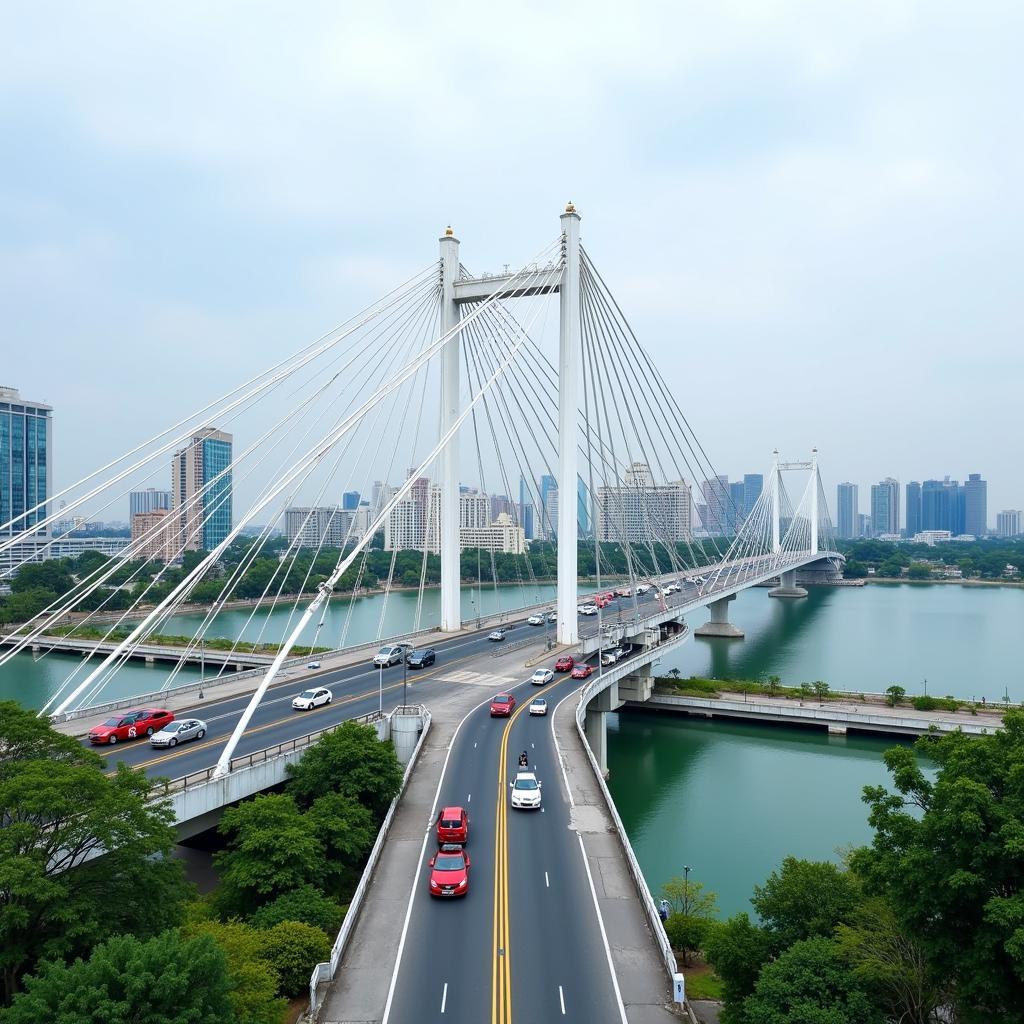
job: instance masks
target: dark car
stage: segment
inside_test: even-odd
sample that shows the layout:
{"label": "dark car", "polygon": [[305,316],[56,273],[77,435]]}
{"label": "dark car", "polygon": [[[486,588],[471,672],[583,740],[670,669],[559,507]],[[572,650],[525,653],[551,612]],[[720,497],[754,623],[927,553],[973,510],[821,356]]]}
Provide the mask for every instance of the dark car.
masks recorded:
{"label": "dark car", "polygon": [[436,659],[436,654],[434,649],[429,648],[412,650],[408,655],[406,660],[409,668],[422,668],[434,664]]}

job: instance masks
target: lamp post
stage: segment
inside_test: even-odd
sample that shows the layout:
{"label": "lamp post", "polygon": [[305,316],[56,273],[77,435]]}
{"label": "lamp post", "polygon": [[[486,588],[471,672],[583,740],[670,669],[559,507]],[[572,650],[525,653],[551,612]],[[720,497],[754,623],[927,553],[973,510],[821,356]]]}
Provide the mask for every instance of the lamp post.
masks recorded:
{"label": "lamp post", "polygon": [[403,707],[407,706],[407,697],[406,699],[407,684],[408,654],[403,659]]}
{"label": "lamp post", "polygon": [[379,665],[379,713],[382,717],[383,711],[383,665]]}
{"label": "lamp post", "polygon": [[927,696],[927,679],[925,678],[923,682],[924,684],[924,695]]}

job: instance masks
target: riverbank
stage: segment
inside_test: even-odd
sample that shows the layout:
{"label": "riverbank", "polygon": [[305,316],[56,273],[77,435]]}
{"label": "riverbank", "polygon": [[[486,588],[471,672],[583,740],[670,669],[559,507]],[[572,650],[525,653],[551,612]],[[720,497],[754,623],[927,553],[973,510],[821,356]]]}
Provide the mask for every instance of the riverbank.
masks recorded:
{"label": "riverbank", "polygon": [[989,587],[1024,588],[1024,580],[1003,580],[930,578],[921,580],[904,577],[883,577],[875,575],[870,575],[862,578],[865,583],[904,584],[925,586],[930,585],[957,585],[967,587]]}

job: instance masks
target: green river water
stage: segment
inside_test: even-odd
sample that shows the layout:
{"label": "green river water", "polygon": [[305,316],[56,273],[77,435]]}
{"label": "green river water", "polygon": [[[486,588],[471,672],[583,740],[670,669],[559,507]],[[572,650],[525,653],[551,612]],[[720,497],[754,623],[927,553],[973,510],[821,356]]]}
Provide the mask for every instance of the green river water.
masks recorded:
{"label": "green river water", "polygon": [[[752,890],[787,855],[835,859],[837,849],[870,839],[861,788],[887,779],[880,755],[893,741],[739,723],[696,721],[661,713],[627,712],[609,716],[609,760],[611,789],[652,891],[689,864],[692,876],[718,892],[722,915],[745,909]],[[778,674],[786,684],[823,679],[834,688],[880,691],[895,681],[909,692],[1000,700],[1006,692],[1015,704],[1024,700],[1019,641],[1024,617],[1024,589],[875,583],[861,588],[813,588],[805,601],[771,600],[763,588],[743,592],[730,606],[730,618],[747,632],[744,641],[695,639],[656,666],[659,674],[677,667],[683,675],[747,678]],[[397,591],[386,600],[379,596],[333,603],[316,643],[335,647],[344,634],[352,645],[413,628],[418,595]],[[11,697],[38,708],[82,661],[69,656],[19,656],[0,669],[0,697]],[[288,627],[289,613],[283,609],[270,615],[239,610],[222,613],[208,635],[278,640]],[[463,590],[464,616],[548,600],[554,590],[546,587]],[[120,672],[104,693],[113,696],[158,690],[169,669],[132,664]],[[428,590],[420,613],[423,626],[437,622],[438,593]],[[180,616],[167,631],[193,633],[202,617]],[[691,626],[702,624],[704,612],[693,616]],[[313,642],[315,622],[302,641]]]}

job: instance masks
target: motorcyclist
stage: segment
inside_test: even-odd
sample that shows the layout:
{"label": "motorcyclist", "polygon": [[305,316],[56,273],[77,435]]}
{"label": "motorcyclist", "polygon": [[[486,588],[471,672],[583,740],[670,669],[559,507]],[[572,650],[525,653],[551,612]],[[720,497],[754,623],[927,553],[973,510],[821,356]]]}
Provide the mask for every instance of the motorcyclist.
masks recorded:
{"label": "motorcyclist", "polygon": [[520,767],[528,767],[528,756],[526,751],[524,749],[519,756],[519,760],[518,762]]}

